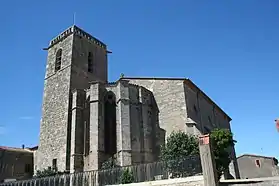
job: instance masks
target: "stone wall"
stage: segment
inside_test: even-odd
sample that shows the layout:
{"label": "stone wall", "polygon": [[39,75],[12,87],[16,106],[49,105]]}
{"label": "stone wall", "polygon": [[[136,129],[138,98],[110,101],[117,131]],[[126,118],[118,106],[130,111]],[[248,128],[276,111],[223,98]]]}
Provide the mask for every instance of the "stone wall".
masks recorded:
{"label": "stone wall", "polygon": [[269,177],[265,178],[256,178],[252,179],[232,180],[226,180],[220,181],[220,186],[278,186],[279,184],[279,177]]}
{"label": "stone wall", "polygon": [[[185,79],[173,78],[134,78],[124,77],[131,83],[136,84],[142,86],[146,88],[152,92],[154,96],[160,112],[159,117],[159,122],[161,127],[166,130],[167,136],[173,131],[181,130],[183,131],[187,131],[194,134],[199,135],[203,133],[206,133],[214,128],[225,128],[230,129],[230,118],[214,103],[189,80]],[[193,130],[189,129],[186,126],[190,119],[193,121],[197,130]]]}
{"label": "stone wall", "polygon": [[[215,128],[225,128],[231,130],[230,123],[230,117],[194,84],[194,83],[187,79],[179,78],[132,78],[126,77],[122,79],[129,80],[130,83],[136,84],[144,87],[151,91],[154,96],[159,109],[159,123],[160,127],[166,130],[166,137],[173,131],[181,130],[191,134],[198,135],[208,133]],[[238,172],[238,167],[236,161],[235,150],[233,147],[232,154],[233,162],[231,168],[231,174],[234,176],[239,177]]]}
{"label": "stone wall", "polygon": [[[66,164],[66,154],[68,147],[67,148],[68,136],[68,123],[69,117],[68,112],[70,108],[69,106],[70,94],[70,80],[71,70],[70,66],[71,64],[73,40],[73,35],[71,35],[66,38],[55,45],[48,50],[48,57],[46,69],[42,110],[42,117],[40,129],[40,135],[39,148],[37,154],[37,168],[40,170],[47,167],[52,166],[53,159],[57,159],[57,166],[59,171],[63,171],[67,169]],[[62,47],[62,58],[61,69],[55,73],[55,65],[56,51]]]}
{"label": "stone wall", "polygon": [[[84,154],[84,170],[97,170],[108,158],[113,156],[110,152],[106,152],[105,147],[106,140],[113,143],[116,141],[116,148],[115,155],[120,165],[126,165],[153,162],[159,159],[160,145],[164,144],[165,134],[164,130],[160,128],[158,116],[158,106],[151,91],[137,85],[130,84],[126,81],[122,80],[115,83],[105,84],[98,82],[93,82],[90,88],[86,92],[86,96],[83,96],[83,103],[76,107],[79,93],[84,90],[76,90],[73,94],[72,123],[71,148],[72,150],[71,157],[76,156],[75,154]],[[105,118],[109,118],[115,114],[115,124],[111,125],[116,127],[116,134],[111,133],[108,137],[105,128],[112,123],[107,123]],[[107,113],[105,106],[107,101],[113,101],[115,105],[114,113]],[[75,164],[74,159],[72,159],[70,164]],[[117,139],[112,139],[115,134]],[[80,144],[77,149],[76,144]],[[111,96],[112,100],[107,99]],[[77,135],[82,136],[77,138]]]}
{"label": "stone wall", "polygon": [[[73,42],[73,46],[71,74],[71,88],[74,89],[84,89],[89,88],[89,82],[95,81],[97,80],[101,82],[107,82],[107,54],[105,49],[91,42],[87,38],[81,37],[77,35],[74,35]],[[88,61],[89,51],[92,55],[92,64],[93,62],[92,72],[88,72]]]}
{"label": "stone wall", "polygon": [[135,84],[142,86],[146,88],[152,92],[154,96],[159,109],[159,121],[160,127],[166,131],[166,138],[173,131],[181,130],[185,132],[185,125],[187,120],[187,116],[185,98],[184,93],[183,80],[171,80],[165,79],[156,80],[156,79],[124,78],[125,79],[129,80],[130,83]]}
{"label": "stone wall", "polygon": [[33,174],[35,175],[38,169],[37,166],[38,165],[37,160],[37,156],[38,158],[37,154],[37,150],[34,150],[33,153],[33,162],[34,160],[33,166],[33,170],[34,170]]}
{"label": "stone wall", "polygon": [[[89,82],[96,80],[103,82],[107,82],[107,59],[106,46],[98,40],[75,26],[73,26],[62,33],[50,42],[50,46],[48,48],[48,56],[47,60],[42,111],[42,117],[40,131],[40,137],[39,148],[37,154],[37,168],[40,170],[52,166],[54,159],[57,163],[57,167],[59,171],[71,170],[70,169],[71,129],[71,125],[72,115],[71,111],[72,91],[76,89],[85,89],[89,87]],[[62,49],[61,69],[56,72],[55,67],[56,54],[59,49]],[[92,62],[93,64],[91,73],[88,70],[88,57],[90,51],[92,55]],[[72,133],[75,134],[76,130]]]}
{"label": "stone wall", "polygon": [[[195,135],[206,134],[216,128],[220,128],[229,129],[231,132],[230,121],[231,119],[215,104],[200,90],[191,82],[188,79],[184,84],[185,93],[187,108],[188,121],[193,122],[187,125],[186,131]],[[239,178],[239,174],[238,165],[236,159],[235,149],[233,147],[231,156],[233,160],[230,167],[230,174],[234,177]],[[229,177],[228,173],[226,173],[225,177]]]}
{"label": "stone wall", "polygon": [[[150,186],[154,185],[159,186],[204,186],[203,180],[203,176],[190,176],[192,177],[180,178],[170,179],[164,180],[150,181],[146,182],[134,183],[129,184],[125,184],[125,186]],[[110,185],[113,186],[118,186],[116,185]]]}

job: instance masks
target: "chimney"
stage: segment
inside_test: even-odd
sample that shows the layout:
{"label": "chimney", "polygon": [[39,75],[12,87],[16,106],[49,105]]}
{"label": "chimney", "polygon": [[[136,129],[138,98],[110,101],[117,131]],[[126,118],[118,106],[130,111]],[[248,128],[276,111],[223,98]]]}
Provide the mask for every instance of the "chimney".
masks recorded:
{"label": "chimney", "polygon": [[23,149],[25,149],[25,145],[23,143],[22,148]]}

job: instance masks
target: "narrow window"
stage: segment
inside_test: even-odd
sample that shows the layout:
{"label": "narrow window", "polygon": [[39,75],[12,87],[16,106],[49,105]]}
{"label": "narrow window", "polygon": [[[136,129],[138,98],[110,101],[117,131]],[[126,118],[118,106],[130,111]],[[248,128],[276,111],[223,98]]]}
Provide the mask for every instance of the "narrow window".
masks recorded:
{"label": "narrow window", "polygon": [[56,172],[57,168],[57,159],[53,159],[52,162],[52,166],[53,170],[55,170]]}
{"label": "narrow window", "polygon": [[25,173],[30,173],[31,171],[31,165],[29,164],[25,164]]}
{"label": "narrow window", "polygon": [[56,72],[61,69],[61,65],[62,55],[62,49],[59,49],[56,54],[55,67],[55,72]]}
{"label": "narrow window", "polygon": [[260,160],[256,159],[258,160],[255,160],[255,163],[257,167],[260,167]]}
{"label": "narrow window", "polygon": [[115,94],[112,92],[108,92],[106,97],[105,104],[104,122],[105,122],[104,130],[105,136],[105,153],[110,155],[110,156],[114,155],[117,151],[116,134],[116,109]]}
{"label": "narrow window", "polygon": [[89,52],[88,55],[88,72],[92,73],[93,71],[93,56],[91,52]]}

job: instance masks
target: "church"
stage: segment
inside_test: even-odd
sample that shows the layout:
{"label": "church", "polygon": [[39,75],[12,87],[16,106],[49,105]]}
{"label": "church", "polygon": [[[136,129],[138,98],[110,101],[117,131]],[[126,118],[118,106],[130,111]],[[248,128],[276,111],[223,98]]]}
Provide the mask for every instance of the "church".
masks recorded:
{"label": "church", "polygon": [[[120,166],[124,166],[133,164],[146,163],[157,161],[160,153],[160,147],[171,132],[179,130],[196,135],[205,134],[218,127],[230,129],[231,118],[198,87],[188,78],[127,77],[121,76],[116,82],[108,82],[108,63],[107,56],[109,52],[105,44],[80,28],[74,25],[69,28],[50,41],[48,48],[44,48],[48,52],[43,94],[42,115],[40,127],[40,136],[38,149],[34,155],[34,172],[50,167],[55,168],[59,171],[76,172],[100,169],[102,164],[110,157],[115,157]],[[234,148],[232,152],[233,164],[231,174],[236,176],[238,171]]]}

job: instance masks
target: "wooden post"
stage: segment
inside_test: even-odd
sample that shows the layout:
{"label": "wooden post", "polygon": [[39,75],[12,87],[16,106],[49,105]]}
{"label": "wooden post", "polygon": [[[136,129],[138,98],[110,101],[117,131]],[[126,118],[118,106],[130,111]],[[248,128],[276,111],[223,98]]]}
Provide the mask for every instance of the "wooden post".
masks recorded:
{"label": "wooden post", "polygon": [[210,137],[208,134],[199,137],[199,146],[201,161],[202,169],[204,180],[204,185],[207,186],[217,186],[219,185],[219,181],[217,177],[217,173],[216,168],[215,161],[211,148],[211,144]]}

